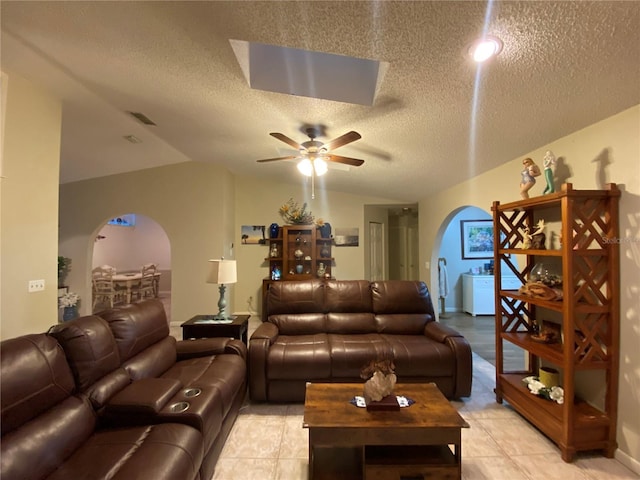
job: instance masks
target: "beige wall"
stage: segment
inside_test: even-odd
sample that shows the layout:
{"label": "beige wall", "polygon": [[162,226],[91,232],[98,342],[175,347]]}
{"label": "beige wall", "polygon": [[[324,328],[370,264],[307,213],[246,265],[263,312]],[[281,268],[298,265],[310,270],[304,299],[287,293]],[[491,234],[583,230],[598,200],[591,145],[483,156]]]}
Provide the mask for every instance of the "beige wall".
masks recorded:
{"label": "beige wall", "polygon": [[193,315],[210,311],[211,305],[217,303],[217,286],[205,283],[209,265],[207,259],[223,257],[233,258],[232,252],[234,211],[233,202],[234,180],[226,169],[212,165],[188,162],[173,165],[62,185],[60,189],[60,253],[73,259],[73,267],[66,283],[84,299],[81,310],[83,314],[89,313],[91,296],[90,275],[95,234],[109,218],[127,213],[138,213],[153,219],[165,230],[171,244],[172,274],[172,319],[186,321]]}
{"label": "beige wall", "polygon": [[[0,337],[4,339],[28,333],[46,330],[57,317],[57,250],[58,194],[59,162],[61,121],[61,102],[24,79],[6,71],[8,83],[4,136],[3,177],[0,181]],[[45,291],[27,293],[28,280],[45,279]]]}
{"label": "beige wall", "polygon": [[[332,192],[329,196],[318,190],[315,200],[305,199],[303,187],[269,183],[254,177],[233,177],[226,169],[206,164],[183,163],[174,165],[62,185],[60,189],[60,253],[73,259],[73,267],[67,281],[73,291],[78,291],[83,299],[91,299],[90,278],[95,235],[108,218],[127,213],[142,214],[154,220],[165,230],[171,245],[172,283],[171,320],[178,322],[186,321],[195,314],[212,313],[217,310],[218,287],[205,283],[208,259],[224,257],[238,261],[238,283],[228,287],[230,311],[259,314],[262,279],[268,276],[268,268],[264,260],[268,255],[266,246],[241,244],[241,225],[268,225],[274,222],[283,223],[278,213],[279,207],[291,197],[301,202],[308,201],[310,210],[318,218],[323,218],[334,226],[358,226],[362,237],[364,230],[363,219],[365,203],[394,203],[377,197],[364,197]],[[340,278],[364,278],[364,241],[359,246],[335,249],[336,266],[332,272]],[[90,313],[90,301],[82,303],[81,314]]]}
{"label": "beige wall", "polygon": [[316,219],[320,218],[331,224],[334,234],[336,227],[359,227],[360,242],[358,247],[334,247],[332,253],[335,259],[335,264],[332,268],[332,274],[338,279],[365,279],[365,229],[369,229],[365,222],[365,205],[378,204],[393,204],[397,203],[384,198],[359,196],[336,192],[329,192],[316,188],[316,198],[312,200],[301,176],[300,186],[268,182],[254,177],[236,177],[235,200],[236,210],[235,241],[238,264],[238,282],[235,286],[235,294],[234,311],[256,314],[260,312],[262,280],[268,277],[268,266],[264,259],[268,257],[268,247],[259,245],[242,245],[240,232],[242,225],[264,225],[268,227],[271,223],[285,224],[277,210],[291,197],[301,205],[305,202]]}
{"label": "beige wall", "polygon": [[[440,246],[440,238],[450,218],[462,207],[472,205],[489,211],[493,201],[507,202],[519,199],[519,184],[522,158],[530,157],[541,165],[545,151],[551,149],[568,168],[569,180],[578,189],[600,188],[607,182],[617,183],[623,192],[620,201],[620,233],[623,240],[620,253],[621,305],[621,341],[618,438],[620,459],[640,471],[640,417],[637,412],[640,401],[640,311],[640,166],[640,106],[636,106],[610,118],[513,159],[499,167],[453,187],[421,200],[419,206],[420,211],[421,265],[427,260],[435,267]],[[433,268],[423,276],[433,288],[433,296],[437,297],[437,270]],[[541,178],[530,192],[532,196],[541,194],[545,182]]]}

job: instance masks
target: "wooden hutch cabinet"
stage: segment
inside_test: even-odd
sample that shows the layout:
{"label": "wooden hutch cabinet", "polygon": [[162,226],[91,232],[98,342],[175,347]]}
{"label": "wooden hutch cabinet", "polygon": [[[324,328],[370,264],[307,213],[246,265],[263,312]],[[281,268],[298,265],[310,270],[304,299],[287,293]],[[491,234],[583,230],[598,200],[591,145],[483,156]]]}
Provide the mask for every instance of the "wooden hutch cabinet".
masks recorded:
{"label": "wooden hutch cabinet", "polygon": [[[616,435],[619,352],[619,247],[618,204],[620,193],[615,184],[609,184],[605,190],[574,190],[571,184],[565,184],[559,192],[505,204],[494,202],[492,207],[495,243],[494,252],[495,276],[516,275],[525,285],[536,263],[556,264],[562,279],[562,299],[548,300],[513,290],[502,289],[500,280],[495,282],[496,328],[496,399],[500,404],[504,400],[557,444],[565,461],[570,462],[577,451],[602,450],[606,456],[612,457],[617,446]],[[559,370],[559,382],[564,391],[564,402],[560,404],[533,394],[523,382],[523,377],[538,376],[540,365]],[[528,227],[532,232],[540,219],[549,220],[561,230],[549,249],[528,249],[522,232]],[[503,364],[503,342],[509,342],[523,348],[528,354],[528,370],[521,372],[505,372]],[[576,391],[576,384],[588,383],[591,378],[605,386],[597,407],[582,400]],[[558,343],[539,343],[536,328],[540,320],[550,318],[560,333]]]}
{"label": "wooden hutch cabinet", "polygon": [[[332,255],[332,238],[324,238],[320,235],[320,231],[316,225],[285,225],[280,227],[278,237],[268,239],[269,255],[265,260],[269,265],[268,277],[263,280],[263,289],[262,293],[263,303],[270,284],[275,281],[285,280],[290,281],[298,281],[319,278],[332,277],[332,266],[334,262]],[[276,268],[280,273],[280,279],[275,279],[273,273]]]}

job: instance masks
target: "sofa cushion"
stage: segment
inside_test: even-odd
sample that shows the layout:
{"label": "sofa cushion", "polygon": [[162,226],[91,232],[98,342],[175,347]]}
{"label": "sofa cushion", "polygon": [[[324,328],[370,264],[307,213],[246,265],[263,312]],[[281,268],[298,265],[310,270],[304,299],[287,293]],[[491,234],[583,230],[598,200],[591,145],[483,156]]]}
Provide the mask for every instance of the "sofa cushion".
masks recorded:
{"label": "sofa cushion", "polygon": [[125,480],[138,479],[171,480],[177,479],[192,480],[198,478],[200,465],[203,457],[203,439],[199,431],[187,425],[175,424],[160,424],[154,425],[102,431],[95,434],[78,450],[52,474],[46,480]]}
{"label": "sofa cushion", "polygon": [[32,334],[3,341],[0,346],[1,364],[0,376],[1,406],[1,429],[2,435],[20,426],[51,408],[71,395],[75,388],[73,377],[63,351],[55,339],[45,334]]}
{"label": "sofa cushion", "polygon": [[123,362],[131,358],[155,343],[169,336],[169,327],[162,302],[156,298],[143,301],[111,309],[101,313],[98,315],[107,321],[117,344],[120,357]]}
{"label": "sofa cushion", "polygon": [[400,314],[423,313],[428,314],[433,318],[435,318],[431,299],[426,284],[420,281],[411,281],[391,280],[389,281],[377,281],[371,283],[373,311],[376,315],[385,314]]}
{"label": "sofa cushion", "polygon": [[268,321],[277,326],[279,335],[311,335],[317,333],[326,333],[326,316],[322,313],[293,313],[291,314],[286,314],[270,315]]}
{"label": "sofa cushion", "polygon": [[326,332],[340,334],[356,334],[375,333],[377,329],[373,313],[369,312],[353,313],[331,312],[326,315]]}
{"label": "sofa cushion", "polygon": [[[40,479],[48,476],[75,451],[80,448],[92,435],[96,427],[96,415],[85,397],[71,396],[58,402],[51,408],[2,437],[0,445],[0,478],[7,480]],[[75,480],[78,476],[68,476]]]}
{"label": "sofa cushion", "polygon": [[328,337],[331,359],[331,378],[355,378],[359,377],[362,370],[367,365],[373,360],[379,360],[391,358],[391,349],[388,343],[378,334],[351,334],[347,335],[333,334],[329,334]]}
{"label": "sofa cushion", "polygon": [[422,313],[407,314],[379,314],[375,315],[374,321],[377,333],[408,335],[424,335],[425,324],[434,320],[430,314]]}
{"label": "sofa cushion", "polygon": [[174,365],[177,360],[176,341],[174,337],[166,336],[161,340],[146,348],[141,352],[123,363],[123,367],[127,370],[132,380],[138,380],[153,377],[157,377],[161,375]]}
{"label": "sofa cushion", "polygon": [[73,375],[66,361],[64,352],[54,338],[44,334],[33,334],[3,341],[0,348],[2,357],[0,377],[2,440],[0,444],[0,477],[4,480],[11,480],[46,477],[75,450],[90,437],[96,427],[96,416],[87,399],[71,395],[74,389]]}
{"label": "sofa cushion", "polygon": [[456,368],[456,360],[454,352],[445,344],[437,342],[423,335],[393,335],[383,334],[382,338],[392,348],[396,374],[401,382],[406,377],[428,377],[451,376],[455,374]]}
{"label": "sofa cushion", "polygon": [[286,281],[274,282],[269,285],[269,293],[267,297],[267,302],[266,311],[269,312],[269,316],[284,313],[288,314],[305,313],[324,313],[324,283],[319,280],[303,281]]}
{"label": "sofa cushion", "polygon": [[330,280],[326,282],[325,291],[325,310],[328,312],[353,313],[368,312],[373,312],[371,289],[370,282],[365,280],[352,280],[348,281]]}
{"label": "sofa cushion", "polygon": [[79,389],[83,391],[100,378],[120,367],[120,360],[115,340],[108,325],[102,318],[95,316],[85,316],[54,326],[49,330],[49,334],[58,340],[64,351]]}
{"label": "sofa cushion", "polygon": [[269,379],[322,379],[331,377],[331,358],[327,334],[320,334],[291,336],[279,335],[269,350],[267,360],[267,374]]}

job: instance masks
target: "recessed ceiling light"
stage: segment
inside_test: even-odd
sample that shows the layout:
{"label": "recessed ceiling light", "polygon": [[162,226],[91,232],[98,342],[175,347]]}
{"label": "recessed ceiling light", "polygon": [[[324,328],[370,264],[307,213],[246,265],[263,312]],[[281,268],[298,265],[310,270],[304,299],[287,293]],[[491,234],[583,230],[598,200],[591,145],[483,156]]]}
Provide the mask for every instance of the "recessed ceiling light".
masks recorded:
{"label": "recessed ceiling light", "polygon": [[484,62],[493,57],[498,55],[501,52],[503,45],[502,41],[496,37],[486,36],[475,42],[470,49],[469,52],[472,57],[476,62],[480,63]]}

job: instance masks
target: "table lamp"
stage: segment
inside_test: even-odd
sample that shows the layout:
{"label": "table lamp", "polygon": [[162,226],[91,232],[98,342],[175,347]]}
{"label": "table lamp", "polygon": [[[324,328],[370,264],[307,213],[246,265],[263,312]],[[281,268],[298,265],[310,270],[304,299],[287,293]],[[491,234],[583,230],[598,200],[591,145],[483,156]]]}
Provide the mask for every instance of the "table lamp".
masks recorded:
{"label": "table lamp", "polygon": [[227,303],[225,297],[226,285],[236,283],[237,281],[237,277],[236,260],[226,260],[222,258],[218,260],[208,260],[211,264],[211,268],[207,279],[207,283],[218,284],[219,286],[220,297],[218,303],[219,313],[212,318],[215,320],[229,320],[233,319],[227,314]]}

